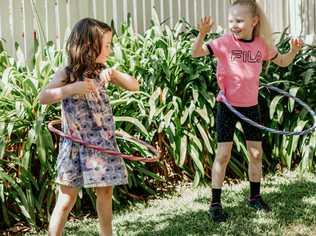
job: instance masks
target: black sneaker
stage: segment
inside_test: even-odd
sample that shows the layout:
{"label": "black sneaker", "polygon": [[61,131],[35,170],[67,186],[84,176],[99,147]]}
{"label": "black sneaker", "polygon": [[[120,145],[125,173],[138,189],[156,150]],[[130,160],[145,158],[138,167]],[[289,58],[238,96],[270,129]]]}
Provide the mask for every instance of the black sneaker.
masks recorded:
{"label": "black sneaker", "polygon": [[248,204],[248,206],[253,208],[257,210],[263,210],[265,212],[270,212],[271,210],[271,208],[265,203],[260,195],[255,197],[251,199],[249,199],[247,200]]}
{"label": "black sneaker", "polygon": [[227,220],[228,216],[229,215],[225,212],[220,204],[215,204],[211,206],[210,207],[208,212],[211,219],[216,223],[225,222]]}

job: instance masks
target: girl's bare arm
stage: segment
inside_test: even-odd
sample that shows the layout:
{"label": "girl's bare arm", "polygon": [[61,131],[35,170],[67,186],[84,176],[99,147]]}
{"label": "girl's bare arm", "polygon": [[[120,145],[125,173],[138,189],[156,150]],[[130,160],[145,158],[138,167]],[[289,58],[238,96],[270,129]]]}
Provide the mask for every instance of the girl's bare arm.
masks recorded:
{"label": "girl's bare arm", "polygon": [[199,33],[193,44],[191,54],[193,58],[205,56],[209,54],[209,52],[205,44],[204,45],[204,40],[206,35],[211,29],[214,23],[211,17],[204,17],[200,22],[198,25]]}
{"label": "girl's bare arm", "polygon": [[94,83],[92,79],[87,79],[84,81],[78,81],[70,84],[66,84],[63,82],[66,78],[66,74],[64,70],[60,70],[55,73],[55,74],[53,78],[48,84],[40,93],[39,98],[39,102],[42,104],[51,104],[56,103],[67,97],[72,96],[78,94],[80,95],[83,94],[96,91],[96,88]]}
{"label": "girl's bare arm", "polygon": [[303,44],[303,41],[299,39],[292,39],[290,42],[291,48],[289,52],[284,54],[278,54],[278,55],[272,62],[280,66],[281,67],[286,67],[293,62],[294,59],[297,54],[301,49]]}
{"label": "girl's bare arm", "polygon": [[134,91],[138,91],[139,89],[139,82],[132,76],[126,73],[121,72],[115,69],[110,69],[111,71],[110,75],[112,83],[121,87],[127,90]]}

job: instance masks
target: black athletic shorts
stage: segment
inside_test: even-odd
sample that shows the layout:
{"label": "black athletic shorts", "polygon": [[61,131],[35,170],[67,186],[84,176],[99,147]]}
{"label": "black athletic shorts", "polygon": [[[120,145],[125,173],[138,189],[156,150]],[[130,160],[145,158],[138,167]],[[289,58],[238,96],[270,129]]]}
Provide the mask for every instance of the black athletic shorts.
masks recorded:
{"label": "black athletic shorts", "polygon": [[[261,130],[243,121],[228,109],[226,105],[221,102],[217,103],[216,126],[217,138],[217,142],[229,142],[233,141],[233,137],[237,120],[241,123],[244,134],[247,141],[262,141],[262,135]],[[248,118],[258,123],[261,123],[261,117],[259,107],[258,105],[248,107],[234,107],[235,109]]]}

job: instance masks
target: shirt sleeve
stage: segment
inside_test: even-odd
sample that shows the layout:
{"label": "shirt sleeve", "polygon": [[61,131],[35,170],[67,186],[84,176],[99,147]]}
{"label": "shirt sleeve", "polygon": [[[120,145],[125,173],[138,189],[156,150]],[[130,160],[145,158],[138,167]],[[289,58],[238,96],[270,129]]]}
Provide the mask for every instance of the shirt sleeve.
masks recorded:
{"label": "shirt sleeve", "polygon": [[208,44],[206,44],[206,46],[209,52],[210,57],[213,57],[214,53],[210,45]]}
{"label": "shirt sleeve", "polygon": [[212,51],[214,56],[217,57],[222,57],[220,56],[224,53],[223,48],[224,48],[223,45],[223,37],[221,37],[216,39],[215,39],[210,42],[206,45],[208,45]]}
{"label": "shirt sleeve", "polygon": [[276,47],[270,47],[266,44],[264,40],[262,40],[263,48],[263,60],[265,61],[274,60],[278,55],[278,51]]}

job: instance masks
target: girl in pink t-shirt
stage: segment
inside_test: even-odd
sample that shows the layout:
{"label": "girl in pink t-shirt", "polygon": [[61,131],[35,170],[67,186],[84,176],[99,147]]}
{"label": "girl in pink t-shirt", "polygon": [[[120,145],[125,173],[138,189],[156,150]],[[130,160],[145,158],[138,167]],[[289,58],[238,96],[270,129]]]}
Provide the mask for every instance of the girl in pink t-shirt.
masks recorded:
{"label": "girl in pink t-shirt", "polygon": [[[205,36],[211,29],[213,25],[213,20],[209,17],[204,17],[198,26],[199,30],[199,34],[193,45],[192,52],[192,57],[199,57],[209,55],[217,57],[217,80],[220,88],[229,102],[240,112],[249,118],[260,123],[260,115],[258,104],[259,77],[262,67],[262,62],[269,60],[282,67],[286,67],[291,63],[302,46],[303,42],[298,39],[291,39],[290,44],[291,48],[287,54],[279,54],[273,45],[271,29],[265,15],[257,3],[252,0],[237,0],[229,7],[229,28],[230,32],[221,37],[211,41],[204,43]],[[221,101],[221,99],[218,95],[217,102],[216,126],[218,146],[212,169],[212,200],[209,212],[211,218],[216,222],[226,221],[228,214],[222,209],[221,202],[221,189],[225,175],[226,167],[230,159],[236,122],[240,121],[245,135],[249,158],[250,197],[248,200],[248,205],[258,210],[271,211],[270,207],[262,199],[260,193],[260,182],[262,175],[262,155],[261,134],[260,130],[238,119]]]}

